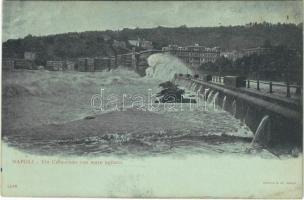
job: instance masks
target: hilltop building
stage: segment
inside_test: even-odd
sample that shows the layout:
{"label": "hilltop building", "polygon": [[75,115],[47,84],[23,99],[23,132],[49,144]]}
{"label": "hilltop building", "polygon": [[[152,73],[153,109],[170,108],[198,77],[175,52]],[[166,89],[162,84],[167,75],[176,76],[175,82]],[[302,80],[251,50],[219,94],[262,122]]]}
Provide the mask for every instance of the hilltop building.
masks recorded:
{"label": "hilltop building", "polygon": [[126,48],[126,42],[122,41],[114,40],[113,43],[113,47],[120,48]]}
{"label": "hilltop building", "polygon": [[136,40],[128,40],[129,44],[136,47],[144,49],[153,49],[153,43],[150,41],[143,39],[139,38]]}

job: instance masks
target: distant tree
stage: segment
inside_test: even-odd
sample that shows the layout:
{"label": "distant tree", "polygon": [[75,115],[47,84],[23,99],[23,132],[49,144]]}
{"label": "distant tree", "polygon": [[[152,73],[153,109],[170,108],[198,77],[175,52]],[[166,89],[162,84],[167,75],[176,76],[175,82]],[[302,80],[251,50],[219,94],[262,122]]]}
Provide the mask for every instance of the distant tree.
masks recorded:
{"label": "distant tree", "polygon": [[183,25],[179,26],[179,28],[187,28],[187,26],[186,25]]}
{"label": "distant tree", "polygon": [[271,41],[267,39],[266,39],[263,44],[263,47],[266,48],[271,48],[272,46]]}

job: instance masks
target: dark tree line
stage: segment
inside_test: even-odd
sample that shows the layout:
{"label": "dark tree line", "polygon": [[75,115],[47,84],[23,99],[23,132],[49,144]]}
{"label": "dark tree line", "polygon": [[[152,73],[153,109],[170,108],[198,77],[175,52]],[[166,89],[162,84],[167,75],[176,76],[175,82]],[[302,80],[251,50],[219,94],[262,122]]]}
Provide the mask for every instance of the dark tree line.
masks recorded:
{"label": "dark tree line", "polygon": [[285,81],[289,80],[289,81],[297,83],[302,82],[303,59],[302,52],[293,50],[291,50],[285,46],[280,45],[280,46],[271,47],[272,49],[271,53],[261,55],[255,54],[236,59],[235,61],[222,57],[216,60],[216,62],[212,63],[211,62],[202,64],[198,69],[203,73],[210,73],[214,75],[239,75],[254,79],[270,80]]}

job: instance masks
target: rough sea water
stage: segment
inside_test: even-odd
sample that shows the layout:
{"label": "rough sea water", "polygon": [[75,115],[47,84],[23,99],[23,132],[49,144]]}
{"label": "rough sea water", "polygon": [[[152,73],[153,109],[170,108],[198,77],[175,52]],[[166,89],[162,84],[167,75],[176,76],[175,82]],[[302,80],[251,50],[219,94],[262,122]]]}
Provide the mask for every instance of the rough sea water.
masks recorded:
{"label": "rough sea water", "polygon": [[[118,155],[124,155],[135,156],[140,155],[151,156],[163,154],[233,154],[243,156],[252,155],[276,159],[275,155],[264,149],[252,150],[251,145],[253,134],[246,125],[227,112],[219,108],[214,109],[212,103],[199,105],[195,104],[160,104],[154,103],[155,94],[162,89],[158,87],[159,83],[172,79],[175,73],[190,73],[188,68],[177,59],[167,55],[159,54],[154,54],[147,59],[150,66],[147,70],[147,77],[141,77],[134,72],[122,68],[107,72],[86,73],[72,72],[26,71],[5,72],[3,82],[3,140],[10,146],[31,154],[48,155],[79,155],[83,156]],[[101,98],[95,99],[94,106],[91,105],[91,99],[94,95]],[[189,88],[187,92],[191,92]]]}

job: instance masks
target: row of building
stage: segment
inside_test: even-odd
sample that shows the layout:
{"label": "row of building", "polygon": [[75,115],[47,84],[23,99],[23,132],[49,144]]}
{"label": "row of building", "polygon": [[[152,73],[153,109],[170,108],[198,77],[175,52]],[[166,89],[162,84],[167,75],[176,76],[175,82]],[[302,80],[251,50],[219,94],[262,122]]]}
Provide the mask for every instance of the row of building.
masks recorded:
{"label": "row of building", "polygon": [[42,70],[44,69],[52,71],[71,71],[75,70],[75,62],[71,61],[47,61],[45,66],[37,65],[34,61],[30,60],[22,59],[11,59],[6,58],[2,59],[2,69],[5,70],[23,69],[34,70]]}
{"label": "row of building", "polygon": [[[257,47],[253,48],[243,49],[239,51],[234,50],[234,51],[225,52],[221,52],[221,56],[223,56],[231,60],[235,60],[241,58],[245,56],[256,55],[267,55],[271,54],[275,52],[275,47]],[[295,55],[300,53],[295,49],[289,49],[291,48],[287,49],[290,54]]]}
{"label": "row of building", "polygon": [[[135,52],[135,48],[133,48],[131,53],[124,54],[108,57],[80,58],[73,60],[52,60],[46,61],[45,66],[38,66],[35,64],[36,56],[35,52],[24,52],[24,59],[2,59],[2,69],[44,69],[52,71],[75,71],[88,72],[101,71],[113,69],[119,66],[123,66],[131,68],[134,68],[141,63],[144,63],[145,66],[147,62],[143,62],[141,57]],[[178,57],[187,64],[195,68],[199,67],[201,64],[209,62],[214,62],[222,56],[228,58],[226,59],[235,60],[245,56],[249,56],[253,54],[261,55],[265,55],[273,52],[274,48],[259,47],[240,50],[242,51],[237,51],[221,52],[221,49],[218,47],[209,48],[195,44],[196,45],[182,47],[175,45],[171,45],[162,48],[162,52],[168,52],[174,56]],[[141,39],[136,42],[142,41]]]}
{"label": "row of building", "polygon": [[188,64],[193,67],[199,67],[201,64],[209,62],[214,62],[220,57],[220,53],[221,51],[219,47],[215,47],[211,48],[206,47],[195,44],[196,45],[182,47],[175,45],[169,45],[168,47],[164,47],[163,46],[162,51],[167,52],[179,58],[185,62],[187,64]]}
{"label": "row of building", "polygon": [[245,56],[249,56],[254,54],[259,55],[266,55],[272,53],[274,49],[269,47],[254,47],[256,48],[251,48],[239,50],[240,51],[235,50],[231,51],[221,52],[221,56],[225,57],[226,58],[234,61],[235,60],[241,58]]}
{"label": "row of building", "polygon": [[90,72],[103,71],[117,68],[119,66],[123,66],[131,68],[134,68],[136,65],[136,61],[135,54],[133,53],[127,53],[129,54],[124,54],[110,57],[106,57],[86,58],[79,58],[76,63],[76,69],[77,71],[86,72]]}
{"label": "row of building", "polygon": [[129,46],[138,48],[143,49],[149,50],[154,48],[153,46],[153,42],[145,39],[144,38],[140,38],[138,37],[137,39],[127,40],[127,42],[124,41],[114,40],[113,41],[112,47],[117,48],[128,49]]}
{"label": "row of building", "polygon": [[[220,57],[224,57],[231,60],[236,60],[245,56],[249,56],[254,54],[259,55],[266,55],[272,53],[275,49],[271,47],[259,47],[243,49],[239,51],[235,50],[231,51],[221,51],[221,48],[217,47],[210,48],[202,46],[196,44],[192,46],[187,46],[183,47],[175,45],[171,45],[162,48],[162,51],[167,52],[168,52],[172,55],[176,56],[182,60],[187,64],[188,64],[193,67],[197,67],[204,63],[210,62],[214,62]],[[293,52],[296,50],[289,50]]]}
{"label": "row of building", "polygon": [[97,57],[91,58],[87,57],[83,58],[79,58],[74,60],[47,60],[45,66],[36,65],[35,61],[36,57],[35,53],[29,52],[24,52],[24,59],[20,59],[2,58],[2,69],[7,70],[22,69],[37,70],[41,70],[43,69],[51,71],[73,71],[90,72],[110,70],[119,66],[124,66],[132,68],[136,66],[136,60],[135,53],[134,49],[132,53],[125,54],[109,57]]}

